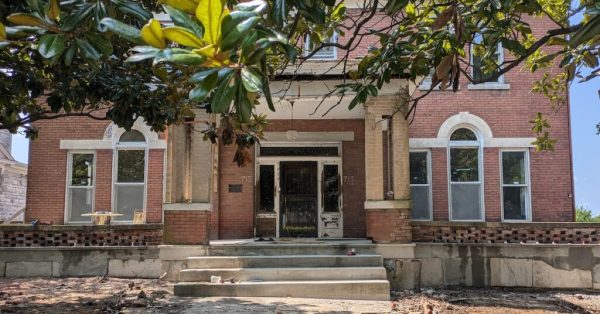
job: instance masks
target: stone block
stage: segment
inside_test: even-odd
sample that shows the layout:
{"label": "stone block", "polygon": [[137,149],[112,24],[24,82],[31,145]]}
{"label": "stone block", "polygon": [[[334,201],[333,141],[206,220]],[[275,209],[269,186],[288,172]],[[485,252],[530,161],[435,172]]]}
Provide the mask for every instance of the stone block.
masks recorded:
{"label": "stone block", "polygon": [[464,286],[471,286],[472,284],[471,259],[464,257],[466,258],[450,258],[444,259],[444,285],[449,286],[455,286],[459,285]]}
{"label": "stone block", "polygon": [[569,270],[557,269],[542,261],[533,261],[533,287],[548,288],[593,288],[592,279],[592,270],[587,270],[575,269]]}
{"label": "stone block", "polygon": [[53,271],[52,262],[6,262],[6,277],[10,278],[19,277],[52,277]]}
{"label": "stone block", "polygon": [[136,260],[132,260],[110,259],[108,265],[108,274],[113,277],[138,278],[157,278],[160,276],[161,266],[161,261],[158,259],[147,259],[140,261]]}
{"label": "stone block", "polygon": [[420,259],[422,263],[421,274],[421,287],[438,287],[444,285],[444,277],[443,260],[440,258],[429,258],[427,259]]}
{"label": "stone block", "polygon": [[179,279],[180,271],[187,268],[187,261],[183,260],[182,261],[174,260],[162,260],[160,272],[161,276],[165,274],[164,280],[173,281],[178,281]]}
{"label": "stone block", "polygon": [[596,265],[595,265],[592,272],[593,280],[593,289],[600,289],[600,264]]}
{"label": "stone block", "polygon": [[0,277],[5,277],[6,265],[6,263],[4,262],[0,262]]}
{"label": "stone block", "polygon": [[389,259],[405,258],[403,259],[410,258],[415,258],[415,253],[414,251],[415,247],[415,243],[409,244],[376,244],[376,248],[375,250],[376,254],[382,255],[384,259],[391,258]]}
{"label": "stone block", "polygon": [[414,279],[414,274],[415,268],[413,262],[411,262],[411,259],[390,259],[384,261],[385,268],[388,270],[387,274],[387,278],[390,283],[391,290],[396,291],[411,289],[415,288]]}
{"label": "stone block", "polygon": [[531,287],[533,284],[533,260],[529,259],[520,259],[498,258],[490,258],[491,280],[491,285],[494,286],[517,287]]}

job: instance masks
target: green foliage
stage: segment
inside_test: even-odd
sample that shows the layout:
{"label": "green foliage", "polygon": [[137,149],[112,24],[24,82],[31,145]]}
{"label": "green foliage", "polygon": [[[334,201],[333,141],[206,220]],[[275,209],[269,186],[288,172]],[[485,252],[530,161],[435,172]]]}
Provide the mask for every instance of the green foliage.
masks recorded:
{"label": "green foliage", "polygon": [[[209,126],[205,138],[239,146],[235,161],[241,166],[249,156],[248,148],[261,138],[266,119],[255,114],[255,107],[261,98],[274,110],[269,83],[276,75],[293,66],[298,66],[321,49],[335,45],[343,59],[346,77],[330,94],[351,97],[350,109],[363,104],[394,78],[403,78],[418,84],[422,78],[432,73],[432,87],[457,89],[461,77],[475,84],[495,79],[520,65],[532,71],[539,71],[555,63],[565,70],[565,74],[545,75],[532,90],[545,95],[558,106],[563,103],[567,84],[575,80],[586,81],[599,76],[600,6],[597,0],[585,1],[572,10],[568,0],[507,1],[487,0],[449,1],[435,0],[391,0],[382,5],[378,0],[366,1],[361,9],[348,11],[343,1],[299,0],[238,1],[233,0],[76,0],[8,0],[0,3],[0,68],[10,70],[0,72],[0,125],[14,132],[24,126],[29,136],[35,136],[35,121],[70,115],[84,115],[99,119],[109,119],[128,129],[141,116],[155,131],[193,117],[193,108],[221,115],[221,129]],[[538,149],[552,149],[554,143],[548,130],[550,126],[544,116],[539,115],[532,121]],[[369,35],[379,39],[355,68],[346,68],[349,54]],[[555,27],[540,35],[534,35],[526,16],[542,16],[554,21]],[[485,74],[474,80],[468,66],[471,61],[468,49],[473,49]],[[166,26],[152,16],[153,12],[164,11],[171,16],[174,26]],[[498,64],[495,56],[500,43],[508,56],[503,64]],[[407,116],[413,112],[420,98],[416,98],[400,111]],[[569,26],[568,19],[579,12],[585,16],[582,23]],[[335,33],[345,38],[343,42],[330,43],[326,40]],[[583,77],[579,71],[582,65],[594,68],[590,75]],[[308,38],[313,46],[310,52],[303,51],[303,43]],[[48,99],[46,105],[39,99]]]}
{"label": "green foliage", "polygon": [[594,216],[593,217],[592,211],[581,206],[577,206],[576,209],[576,221],[579,222],[599,222],[600,224],[600,215]]}

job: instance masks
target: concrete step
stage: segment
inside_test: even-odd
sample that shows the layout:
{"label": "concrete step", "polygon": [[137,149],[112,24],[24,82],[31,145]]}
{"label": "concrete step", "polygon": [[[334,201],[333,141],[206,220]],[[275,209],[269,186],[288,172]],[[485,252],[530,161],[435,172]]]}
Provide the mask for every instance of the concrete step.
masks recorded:
{"label": "concrete step", "polygon": [[278,267],[285,268],[312,267],[379,267],[383,266],[383,261],[381,255],[375,255],[369,254],[367,255],[357,255],[353,256],[341,255],[290,255],[268,256],[211,256],[189,257],[187,260],[187,269],[209,269],[240,268],[274,268]]}
{"label": "concrete step", "polygon": [[234,297],[284,297],[307,298],[332,299],[375,300],[390,300],[389,282],[386,280],[344,280],[340,281],[332,280],[325,280],[323,281],[274,281],[227,283],[222,284],[216,283],[182,282],[174,284],[174,293],[176,296],[193,297],[207,297],[211,296]]}
{"label": "concrete step", "polygon": [[216,269],[188,269],[180,271],[180,281],[185,282],[210,282],[212,276],[220,276],[223,280],[231,278],[240,281],[288,281],[299,280],[303,281],[318,280],[386,280],[386,270],[382,267],[316,267],[314,268],[238,268]]}
{"label": "concrete step", "polygon": [[355,249],[358,254],[376,254],[376,246],[372,244],[364,242],[358,243],[325,243],[298,243],[288,244],[277,242],[254,242],[256,243],[236,244],[211,244],[206,255],[217,256],[262,256],[285,255],[303,255],[307,254],[318,255],[345,255],[349,249]]}

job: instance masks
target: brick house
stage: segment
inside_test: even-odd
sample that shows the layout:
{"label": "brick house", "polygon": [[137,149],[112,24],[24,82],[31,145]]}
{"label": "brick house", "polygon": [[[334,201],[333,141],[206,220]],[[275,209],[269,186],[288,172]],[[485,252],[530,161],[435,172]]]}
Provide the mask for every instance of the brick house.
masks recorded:
{"label": "brick house", "polygon": [[[411,124],[399,114],[389,118],[400,103],[399,92],[407,90],[413,94],[427,88],[427,79],[419,86],[410,86],[399,78],[384,86],[378,97],[370,99],[364,107],[347,110],[350,99],[344,99],[327,114],[323,115],[338,99],[327,99],[319,106],[321,96],[341,80],[335,47],[319,52],[299,70],[308,79],[289,82],[284,79],[273,81],[271,88],[276,99],[276,112],[269,112],[264,103],[255,110],[267,114],[271,122],[266,131],[266,140],[255,146],[252,164],[239,169],[233,162],[234,148],[202,141],[202,134],[191,130],[190,124],[170,126],[165,133],[155,134],[139,119],[129,133],[110,123],[83,118],[67,118],[39,122],[40,137],[31,143],[30,150],[26,221],[37,220],[51,224],[90,224],[90,218],[81,214],[97,211],[111,211],[122,215],[114,219],[113,223],[132,224],[136,212],[143,213],[145,223],[163,224],[164,242],[180,244],[206,243],[210,239],[228,239],[262,237],[372,238],[380,242],[411,242],[413,229],[431,222],[502,223],[573,222],[574,216],[571,147],[568,104],[556,110],[543,96],[530,93],[532,82],[540,78],[540,74],[514,70],[494,82],[472,86],[463,82],[458,92],[435,90],[421,102]],[[558,140],[555,151],[535,152],[530,122],[538,111],[547,114],[553,127],[552,136]],[[217,121],[217,117],[198,111],[194,124]],[[541,33],[549,26],[544,19],[531,20],[535,33]],[[359,59],[368,50],[368,40],[352,52],[351,59]],[[309,78],[330,68],[325,77]],[[498,58],[503,58],[503,49],[499,47]]]}

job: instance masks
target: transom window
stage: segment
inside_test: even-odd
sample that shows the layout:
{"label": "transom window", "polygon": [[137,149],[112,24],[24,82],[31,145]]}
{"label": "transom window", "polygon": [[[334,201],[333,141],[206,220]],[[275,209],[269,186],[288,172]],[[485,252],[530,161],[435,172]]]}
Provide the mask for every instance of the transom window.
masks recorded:
{"label": "transom window", "polygon": [[482,194],[481,190],[482,184],[480,162],[481,156],[481,151],[480,144],[476,135],[472,130],[465,128],[461,128],[453,132],[450,137],[449,148],[449,156],[450,214],[450,220],[477,221],[483,220],[482,205]]}
{"label": "transom window", "polygon": [[528,156],[527,151],[501,151],[501,158],[502,188],[502,198],[503,220],[530,220],[529,192],[529,177]]}

